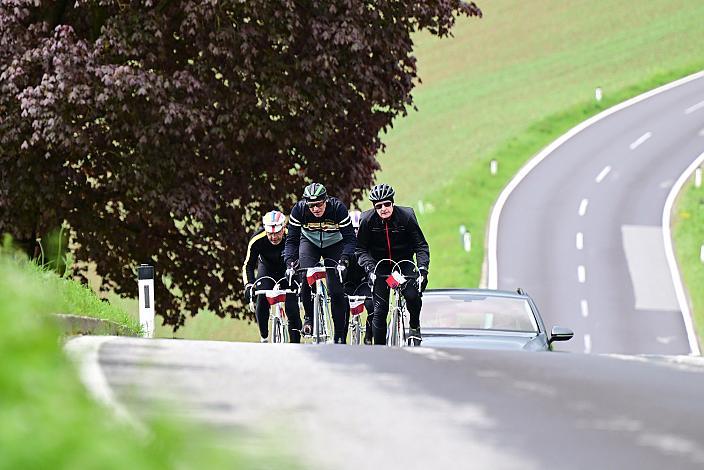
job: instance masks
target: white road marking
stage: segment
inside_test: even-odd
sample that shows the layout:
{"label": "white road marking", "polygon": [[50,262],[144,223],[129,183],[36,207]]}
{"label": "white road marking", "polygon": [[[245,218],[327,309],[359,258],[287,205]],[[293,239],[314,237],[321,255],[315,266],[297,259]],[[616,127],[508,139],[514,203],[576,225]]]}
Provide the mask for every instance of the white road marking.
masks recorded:
{"label": "white road marking", "polygon": [[632,150],[636,149],[639,146],[647,140],[652,136],[652,132],[647,132],[644,134],[635,141],[630,144],[629,148]]}
{"label": "white road marking", "polygon": [[591,338],[589,334],[585,334],[584,337],[584,343],[585,347],[584,348],[584,352],[588,354],[591,352],[592,346]]}
{"label": "white road marking", "polygon": [[581,283],[585,283],[586,277],[586,270],[584,266],[583,265],[579,265],[577,271],[578,277],[578,281]]}
{"label": "white road marking", "polygon": [[622,225],[621,229],[623,245],[634,296],[636,310],[677,311],[679,307],[672,279],[669,272],[663,244],[661,227],[655,226]]}
{"label": "white road marking", "polygon": [[704,108],[704,101],[702,101],[698,103],[692,106],[691,106],[685,110],[685,114],[690,114],[702,108]]}
{"label": "white road marking", "polygon": [[563,144],[592,125],[622,110],[662,93],[704,77],[704,71],[700,71],[647,92],[620,103],[580,123],[558,138],[540,152],[518,171],[500,194],[495,203],[490,217],[488,233],[488,244],[486,268],[482,270],[481,286],[496,289],[498,285],[498,230],[501,213],[508,199],[513,191],[531,171]]}
{"label": "white road marking", "polygon": [[611,166],[606,166],[599,174],[595,179],[596,183],[600,183],[608,174],[611,170]]}
{"label": "white road marking", "polygon": [[576,235],[576,246],[577,250],[582,250],[583,248],[583,236],[582,232],[578,232]]}
{"label": "white road marking", "polygon": [[694,172],[704,161],[704,152],[698,156],[680,176],[671,189],[666,200],[663,212],[662,221],[662,233],[665,250],[665,255],[671,274],[679,307],[684,321],[690,347],[691,355],[700,356],[700,350],[687,297],[685,294],[684,287],[677,262],[674,255],[674,250],[670,224],[672,217],[672,209],[679,193]]}
{"label": "white road marking", "polygon": [[587,208],[589,202],[588,199],[585,198],[581,200],[578,212],[579,214],[579,216],[583,216],[586,214]]}
{"label": "white road marking", "polygon": [[588,304],[587,300],[584,300],[584,299],[580,301],[580,305],[581,313],[584,318],[588,317],[589,313]]}

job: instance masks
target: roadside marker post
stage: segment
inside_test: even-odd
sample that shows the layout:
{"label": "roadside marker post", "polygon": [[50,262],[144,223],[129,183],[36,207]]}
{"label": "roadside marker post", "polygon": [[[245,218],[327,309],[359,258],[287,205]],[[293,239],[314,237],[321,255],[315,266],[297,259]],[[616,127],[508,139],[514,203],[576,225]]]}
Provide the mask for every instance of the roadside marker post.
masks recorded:
{"label": "roadside marker post", "polygon": [[702,169],[700,168],[696,168],[695,173],[695,187],[697,188],[701,187],[702,179]]}
{"label": "roadside marker post", "polygon": [[490,169],[491,175],[496,175],[498,170],[498,164],[497,160],[493,159],[492,159],[490,163]]}
{"label": "roadside marker post", "polygon": [[147,264],[141,264],[138,269],[139,314],[140,323],[144,333],[144,337],[153,338],[154,332],[154,267]]}
{"label": "roadside marker post", "polygon": [[704,244],[702,244],[700,248],[700,260],[703,264],[704,262]]}
{"label": "roadside marker post", "polygon": [[595,90],[595,98],[597,102],[601,102],[603,95],[601,87],[597,87]]}
{"label": "roadside marker post", "polygon": [[471,250],[471,235],[469,232],[465,232],[463,236],[464,251],[465,250],[468,254]]}

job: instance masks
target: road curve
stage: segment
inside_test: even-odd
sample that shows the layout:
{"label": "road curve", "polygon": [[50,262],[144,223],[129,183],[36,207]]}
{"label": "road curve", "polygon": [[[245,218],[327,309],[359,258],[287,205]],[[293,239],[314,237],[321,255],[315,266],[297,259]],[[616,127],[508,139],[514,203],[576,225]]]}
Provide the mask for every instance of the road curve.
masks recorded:
{"label": "road curve", "polygon": [[629,106],[620,106],[613,112],[580,128],[550,148],[538,165],[531,169],[509,193],[503,195],[496,218],[496,266],[492,268],[495,285],[502,289],[524,288],[535,298],[547,323],[573,327],[576,339],[559,347],[570,351],[633,354],[687,354],[698,348],[691,328],[687,328],[688,312],[681,308],[666,255],[663,233],[663,215],[666,200],[675,181],[704,151],[704,74],[700,73],[687,80],[641,99]]}
{"label": "road curve", "polygon": [[282,345],[193,341],[82,337],[71,341],[66,348],[74,351],[93,349],[92,354],[84,355],[84,379],[99,396],[140,419],[169,403],[170,414],[190,417],[216,429],[219,436],[272,435],[285,439],[294,459],[306,468],[335,469],[384,468],[392,469],[443,468],[539,469],[552,467],[581,469],[606,468],[701,468],[704,464],[704,439],[701,432],[704,411],[700,398],[704,385],[704,359],[688,357],[678,358],[611,357],[595,355],[468,350],[400,349],[342,346]]}

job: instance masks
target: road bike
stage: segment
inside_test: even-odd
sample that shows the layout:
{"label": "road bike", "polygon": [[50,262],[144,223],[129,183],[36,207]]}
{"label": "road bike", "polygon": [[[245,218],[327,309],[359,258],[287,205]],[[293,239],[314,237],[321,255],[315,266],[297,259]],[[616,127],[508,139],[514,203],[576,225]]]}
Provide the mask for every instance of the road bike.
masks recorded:
{"label": "road bike", "polygon": [[306,280],[311,287],[315,286],[314,292],[311,288],[311,294],[313,302],[313,322],[311,335],[305,337],[310,338],[313,343],[317,344],[334,342],[334,331],[331,310],[331,306],[327,283],[327,270],[336,270],[340,279],[342,285],[342,276],[336,260],[326,258],[320,263],[324,263],[327,260],[335,263],[336,267],[330,267],[323,264],[308,268],[300,268],[296,271],[305,273]]}
{"label": "road bike", "polygon": [[[373,271],[375,276],[381,263],[387,262],[391,264],[391,274],[386,276],[386,282],[390,289],[389,304],[389,308],[391,315],[387,325],[387,332],[386,345],[392,347],[420,346],[421,338],[407,335],[408,311],[406,307],[406,302],[402,292],[408,282],[415,282],[419,288],[423,281],[422,275],[416,263],[410,260],[401,260],[397,262],[389,259],[383,259],[377,262]],[[418,275],[411,278],[403,275],[401,267],[402,263],[408,263],[412,265],[414,271]]]}
{"label": "road bike", "polygon": [[364,331],[365,329],[365,324],[362,320],[362,314],[365,309],[365,301],[370,298],[366,296],[351,295],[346,297],[348,298],[350,315],[348,328],[350,337],[350,344],[357,345],[363,344]]}
{"label": "road bike", "polygon": [[[254,291],[253,299],[260,295],[264,295],[270,307],[269,324],[269,343],[286,343],[290,342],[289,325],[288,318],[285,311],[285,306],[286,296],[290,294],[298,295],[298,289],[282,289],[281,284],[287,277],[276,280],[269,276],[264,276],[256,280],[255,285],[259,284],[262,279],[270,279],[274,284],[273,289],[262,289]],[[249,309],[254,309],[252,304]],[[294,280],[293,283],[298,284]],[[253,304],[253,301],[249,302]]]}

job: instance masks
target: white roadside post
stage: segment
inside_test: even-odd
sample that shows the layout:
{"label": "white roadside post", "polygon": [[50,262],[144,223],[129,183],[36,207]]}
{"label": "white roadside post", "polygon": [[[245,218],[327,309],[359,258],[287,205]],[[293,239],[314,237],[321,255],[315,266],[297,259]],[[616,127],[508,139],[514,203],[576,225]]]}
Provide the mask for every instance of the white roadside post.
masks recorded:
{"label": "white roadside post", "polygon": [[703,264],[704,262],[704,244],[702,244],[700,248],[700,260]]}
{"label": "white roadside post", "polygon": [[601,102],[603,95],[601,87],[597,87],[595,90],[595,98],[597,102]]}
{"label": "white roadside post", "polygon": [[140,325],[141,325],[144,333],[144,337],[152,338],[154,334],[154,267],[146,264],[141,264],[138,269],[139,312]]}
{"label": "white roadside post", "polygon": [[701,187],[702,179],[702,169],[700,168],[696,168],[695,173],[695,187],[697,188]]}
{"label": "white roadside post", "polygon": [[420,215],[425,213],[425,206],[423,201],[421,200],[418,201],[418,207]]}
{"label": "white roadside post", "polygon": [[498,170],[498,164],[497,160],[493,159],[490,162],[490,169],[491,175],[496,175]]}
{"label": "white roadside post", "polygon": [[470,232],[465,232],[463,236],[464,248],[464,249],[468,254],[471,250],[471,236]]}

